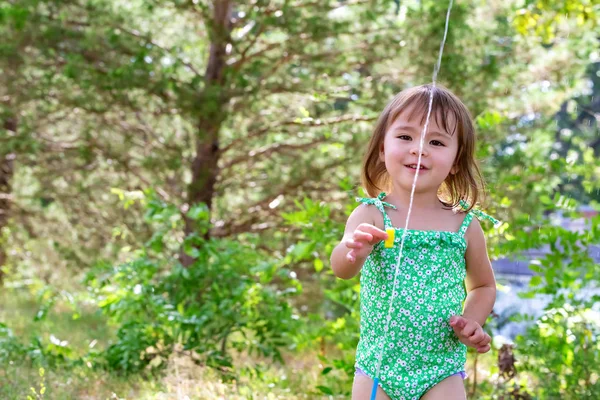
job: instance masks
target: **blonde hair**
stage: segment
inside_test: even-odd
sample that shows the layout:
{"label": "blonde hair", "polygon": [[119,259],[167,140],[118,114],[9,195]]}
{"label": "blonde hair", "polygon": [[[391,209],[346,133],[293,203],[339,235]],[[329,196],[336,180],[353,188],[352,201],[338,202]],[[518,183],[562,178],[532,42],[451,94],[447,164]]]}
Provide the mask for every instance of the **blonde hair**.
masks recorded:
{"label": "blonde hair", "polygon": [[[416,113],[422,113],[421,125],[424,124],[429,104],[430,95],[433,90],[432,116],[440,127],[453,135],[458,133],[458,150],[454,164],[458,169],[457,174],[449,174],[441,186],[438,196],[446,206],[454,208],[459,206],[461,199],[469,204],[469,211],[476,203],[484,198],[484,181],[479,168],[475,159],[475,130],[470,113],[465,105],[452,93],[447,88],[427,84],[406,89],[397,94],[387,105],[379,117],[368,145],[368,149],[364,156],[361,180],[364,188],[370,197],[376,197],[379,192],[391,190],[391,180],[384,163],[380,160],[379,153],[386,133],[390,126],[402,111],[411,105],[412,109],[409,119]],[[449,115],[453,117],[454,125],[450,130],[448,125]]]}

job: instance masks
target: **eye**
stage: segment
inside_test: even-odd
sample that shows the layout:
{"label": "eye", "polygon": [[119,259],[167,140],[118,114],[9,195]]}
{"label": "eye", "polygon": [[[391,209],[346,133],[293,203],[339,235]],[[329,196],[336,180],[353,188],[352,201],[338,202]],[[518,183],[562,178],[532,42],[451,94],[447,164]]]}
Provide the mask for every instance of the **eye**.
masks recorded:
{"label": "eye", "polygon": [[446,146],[443,143],[437,140],[433,140],[429,143],[435,146]]}
{"label": "eye", "polygon": [[399,135],[396,137],[402,140],[412,140],[412,138],[408,135]]}

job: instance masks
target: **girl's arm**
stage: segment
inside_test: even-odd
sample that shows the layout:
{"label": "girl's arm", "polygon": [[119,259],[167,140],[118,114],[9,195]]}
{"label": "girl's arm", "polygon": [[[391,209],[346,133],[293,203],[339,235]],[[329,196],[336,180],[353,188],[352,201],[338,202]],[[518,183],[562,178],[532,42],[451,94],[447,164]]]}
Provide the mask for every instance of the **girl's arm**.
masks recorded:
{"label": "girl's arm", "polygon": [[[371,251],[374,244],[383,239],[388,238],[386,232],[375,226],[374,223],[373,207],[364,204],[359,206],[351,213],[346,224],[344,235],[340,243],[336,246],[332,252],[330,260],[333,271],[336,276],[343,279],[349,279],[357,275]],[[347,256],[352,249],[352,257]]]}
{"label": "girl's arm", "polygon": [[487,251],[486,242],[482,228],[478,220],[474,218],[466,233],[466,237],[468,245],[465,255],[467,274],[465,282],[466,284],[467,296],[462,317],[476,321],[482,327],[491,313],[496,297],[496,283],[490,260]]}

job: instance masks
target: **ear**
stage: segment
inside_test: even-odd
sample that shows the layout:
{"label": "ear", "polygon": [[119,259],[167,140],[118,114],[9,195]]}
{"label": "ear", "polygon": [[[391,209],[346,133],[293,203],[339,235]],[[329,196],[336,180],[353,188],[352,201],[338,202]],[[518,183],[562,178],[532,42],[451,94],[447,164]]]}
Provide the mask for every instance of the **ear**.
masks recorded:
{"label": "ear", "polygon": [[384,146],[384,142],[382,141],[380,145],[379,154],[379,159],[381,162],[385,162],[385,155]]}
{"label": "ear", "polygon": [[450,173],[451,175],[455,175],[459,170],[458,164],[457,166],[456,164],[451,168]]}

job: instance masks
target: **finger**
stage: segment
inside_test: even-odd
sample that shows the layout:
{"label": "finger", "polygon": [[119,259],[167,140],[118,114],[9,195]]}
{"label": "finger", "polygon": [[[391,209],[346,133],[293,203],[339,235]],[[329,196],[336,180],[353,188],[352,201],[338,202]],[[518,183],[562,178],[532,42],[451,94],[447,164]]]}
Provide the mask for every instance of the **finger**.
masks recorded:
{"label": "finger", "polygon": [[345,245],[347,248],[354,249],[359,249],[363,247],[363,243],[361,242],[354,241],[353,239],[349,239],[345,241]]}
{"label": "finger", "polygon": [[350,263],[354,263],[356,260],[356,254],[354,250],[351,250],[347,253],[346,258]]}
{"label": "finger", "polygon": [[488,344],[491,340],[490,336],[485,332],[481,328],[480,330],[478,329],[469,339],[472,343],[478,346],[482,346]]}
{"label": "finger", "polygon": [[452,327],[460,330],[464,328],[466,324],[467,320],[465,318],[458,316],[454,316],[450,318],[450,324]]}
{"label": "finger", "polygon": [[389,237],[385,230],[382,230],[373,225],[369,224],[361,224],[357,227],[357,231],[368,233],[372,236],[373,240],[385,240]]}
{"label": "finger", "polygon": [[489,344],[481,347],[479,347],[477,348],[477,352],[480,353],[484,353],[488,352],[491,348]]}
{"label": "finger", "polygon": [[484,333],[484,337],[480,340],[481,341],[475,342],[476,346],[481,347],[487,345],[491,343],[491,337],[486,333]]}
{"label": "finger", "polygon": [[485,332],[484,333],[482,329],[476,329],[476,331],[469,337],[469,341],[474,344],[477,345],[478,345],[484,340],[486,335]]}
{"label": "finger", "polygon": [[356,230],[353,234],[353,239],[356,241],[370,242],[374,240],[373,235],[367,232]]}
{"label": "finger", "polygon": [[461,334],[466,337],[469,337],[473,335],[473,334],[477,329],[479,327],[478,324],[473,321],[467,321],[466,325],[465,326],[462,330]]}

